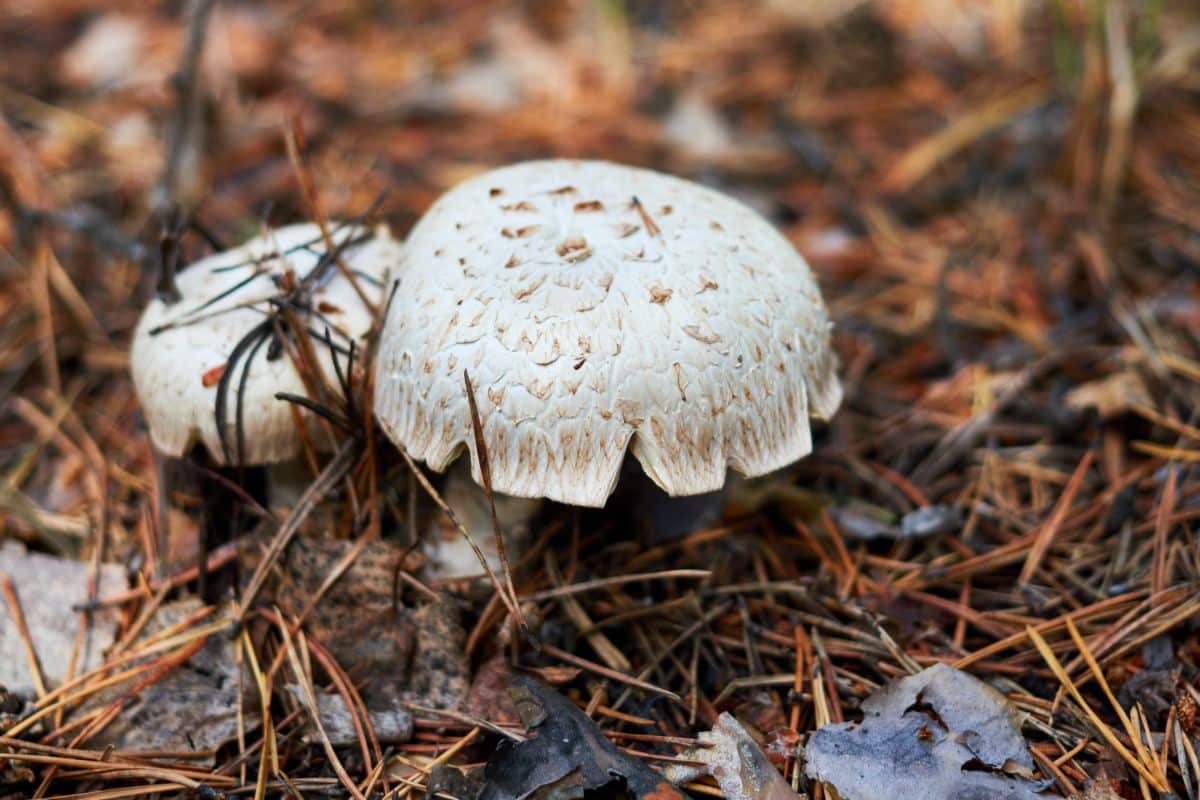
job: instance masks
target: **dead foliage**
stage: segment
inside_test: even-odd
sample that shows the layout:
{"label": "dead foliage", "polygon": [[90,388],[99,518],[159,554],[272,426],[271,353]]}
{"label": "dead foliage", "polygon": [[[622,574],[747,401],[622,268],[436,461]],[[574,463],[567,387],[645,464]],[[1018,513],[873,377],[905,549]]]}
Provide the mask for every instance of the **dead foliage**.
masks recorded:
{"label": "dead foliage", "polygon": [[[1200,454],[1200,18],[1187,2],[682,2],[185,3],[153,6],[46,0],[9,5],[0,22],[0,516],[5,570],[0,659],[13,684],[0,693],[0,795],[406,797],[429,788],[459,797],[483,786],[470,772],[504,748],[527,748],[541,737],[506,694],[533,673],[556,686],[554,718],[628,781],[683,760],[729,712],[793,791],[832,796],[806,774],[802,751],[819,727],[860,722],[880,687],[943,663],[985,681],[1015,715],[1032,761],[1030,780],[1050,797],[1198,797],[1200,656],[1197,542]],[[379,217],[402,235],[443,189],[487,166],[539,155],[602,157],[672,171],[735,194],[774,220],[810,259],[834,315],[847,403],[783,482],[740,484],[722,519],[670,542],[655,539],[645,509],[624,505],[593,513],[549,505],[529,523],[527,548],[487,580],[430,587],[420,580],[419,536],[456,527],[441,515],[438,477],[415,472],[370,425],[370,351],[335,386],[315,387],[307,409],[328,421],[339,449],[305,454],[309,488],[281,517],[264,508],[250,481],[159,461],[151,450],[128,375],[127,344],[142,305],[157,289],[160,259],[185,263],[274,223]],[[240,570],[237,596],[167,619],[197,588],[192,551],[228,539],[202,555],[209,572]],[[220,682],[223,707],[196,705],[160,740],[130,734],[207,682]],[[220,531],[199,487],[220,485],[241,512]],[[29,559],[53,559],[70,586],[30,580]],[[694,769],[683,791],[717,796],[730,785]],[[306,364],[309,336],[292,323],[287,356]],[[217,714],[222,735],[179,736]],[[41,626],[45,610],[63,625],[52,644]],[[601,784],[589,770],[566,793]],[[492,784],[497,797],[537,787]]]}

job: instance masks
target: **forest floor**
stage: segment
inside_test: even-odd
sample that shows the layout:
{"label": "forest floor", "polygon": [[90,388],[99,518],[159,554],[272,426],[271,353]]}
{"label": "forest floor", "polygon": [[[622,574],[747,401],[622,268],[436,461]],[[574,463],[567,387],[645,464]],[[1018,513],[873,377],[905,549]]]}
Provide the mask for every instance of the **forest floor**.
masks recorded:
{"label": "forest floor", "polygon": [[[218,4],[206,28],[188,20],[205,1],[114,11],[92,0],[10,3],[0,29],[0,589],[0,797],[180,795],[406,796],[436,778],[443,796],[466,798],[442,766],[491,763],[485,795],[583,791],[522,781],[514,742],[535,727],[505,693],[519,674],[539,676],[531,697],[548,711],[562,694],[584,712],[576,744],[552,755],[583,769],[619,754],[628,793],[646,796],[641,768],[694,765],[722,711],[734,714],[792,789],[816,797],[837,791],[806,776],[803,746],[818,726],[860,719],[862,700],[890,682],[941,662],[997,688],[1029,746],[1033,770],[973,767],[1062,797],[1196,797],[1200,781],[1200,546],[1200,15],[1189,3],[1013,2],[766,3],[476,2]],[[750,485],[731,499],[720,524],[659,544],[637,506],[584,512],[550,503],[539,512],[512,578],[524,631],[499,586],[422,584],[414,535],[446,524],[384,435],[366,425],[308,515],[263,515],[208,557],[214,572],[240,570],[241,601],[201,604],[195,582],[199,543],[213,533],[187,469],[158,466],[131,381],[127,345],[158,276],[163,210],[177,204],[220,242],[240,242],[268,224],[375,213],[400,237],[449,186],[491,166],[544,156],[604,158],[675,173],[737,196],[777,224],[811,263],[833,316],[846,402],[783,482]],[[686,780],[689,793],[732,796],[728,785],[704,773]],[[181,239],[186,262],[212,251],[201,235]],[[286,528],[297,534],[277,564],[265,556]]]}

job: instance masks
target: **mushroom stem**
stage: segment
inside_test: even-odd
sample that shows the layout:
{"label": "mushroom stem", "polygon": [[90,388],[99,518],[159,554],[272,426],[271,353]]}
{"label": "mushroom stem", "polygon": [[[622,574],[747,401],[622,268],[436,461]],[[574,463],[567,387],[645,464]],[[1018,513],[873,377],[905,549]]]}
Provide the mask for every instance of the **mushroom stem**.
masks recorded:
{"label": "mushroom stem", "polygon": [[[471,479],[469,459],[461,458],[450,467],[441,491],[443,499],[475,539],[494,571],[501,569],[500,555],[492,532],[493,520],[486,491]],[[456,528],[448,523],[444,514],[440,514],[431,522],[422,546],[429,561],[425,577],[431,581],[446,580],[482,575],[484,571],[474,552]],[[540,499],[521,498],[493,493],[496,517],[503,532],[505,549],[512,564],[520,559],[522,547],[528,539],[530,523],[543,503]]]}
{"label": "mushroom stem", "polygon": [[[218,465],[203,447],[198,445],[189,452],[185,459],[193,476],[193,484],[201,499],[201,522],[197,545],[197,593],[205,603],[218,603],[236,584],[235,574],[228,568],[211,575],[207,569],[208,553],[236,538],[246,528],[247,516],[245,506],[247,496],[257,502],[265,494],[265,475],[259,467],[239,468]],[[238,485],[244,494],[239,495]]]}
{"label": "mushroom stem", "polygon": [[664,492],[647,479],[642,486],[642,500],[646,517],[643,523],[648,529],[650,544],[658,544],[675,540],[709,528],[719,522],[726,504],[726,489],[703,494],[673,497]]}
{"label": "mushroom stem", "polygon": [[273,510],[277,508],[293,508],[312,482],[313,477],[310,471],[306,469],[299,459],[290,459],[264,466],[267,507]]}
{"label": "mushroom stem", "polygon": [[625,499],[616,506],[625,509],[631,515],[633,527],[651,546],[679,539],[717,524],[721,518],[728,500],[727,487],[717,491],[694,495],[672,496],[655,484],[632,458],[627,458],[623,464],[622,476],[617,491]]}
{"label": "mushroom stem", "polygon": [[159,272],[156,285],[156,295],[164,304],[173,305],[182,299],[176,280],[176,273],[180,255],[179,239],[183,228],[183,214],[178,205],[173,205],[164,213],[163,230],[160,242]]}

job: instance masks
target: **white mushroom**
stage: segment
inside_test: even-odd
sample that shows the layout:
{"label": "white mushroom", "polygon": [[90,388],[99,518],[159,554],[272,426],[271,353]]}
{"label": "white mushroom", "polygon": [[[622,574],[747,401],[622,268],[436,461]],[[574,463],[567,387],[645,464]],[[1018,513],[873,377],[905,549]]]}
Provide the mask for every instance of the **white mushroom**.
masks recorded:
{"label": "white mushroom", "polygon": [[672,496],[720,490],[728,467],[754,477],[794,462],[812,450],[809,417],[829,418],[842,401],[827,313],[810,269],[786,238],[750,208],[716,191],[660,173],[601,162],[556,160],[521,163],[472,178],[443,195],[411,232],[402,260],[403,279],[381,332],[374,410],[391,439],[439,472],[466,446],[477,483],[481,476],[462,373],[468,371],[475,390],[495,491],[523,497],[543,497],[580,506],[602,506],[614,488],[627,446],[653,481]]}
{"label": "white mushroom", "polygon": [[[440,490],[441,497],[454,512],[459,522],[468,530],[493,571],[499,573],[502,567],[487,496],[471,479],[469,468],[457,461],[447,472]],[[483,575],[484,570],[475,552],[446,515],[438,514],[432,519],[422,540],[422,548],[427,560],[424,577],[431,582]],[[508,558],[515,560],[524,549],[530,535],[530,523],[539,510],[541,500],[494,494],[493,499]]]}
{"label": "white mushroom", "polygon": [[[273,301],[283,296],[283,287],[302,280],[321,263],[326,250],[319,228],[313,224],[299,224],[273,230],[238,247],[197,261],[178,275],[176,282],[181,299],[169,304],[158,298],[150,303],[140,319],[131,348],[132,373],[154,445],[167,456],[181,457],[199,440],[216,463],[237,462],[235,423],[240,394],[244,435],[242,466],[280,463],[296,457],[303,445],[295,413],[310,414],[275,396],[278,392],[307,395],[304,381],[286,352],[269,357],[270,336],[259,337],[230,365],[240,342],[266,321]],[[344,372],[350,342],[361,344],[374,319],[364,299],[378,306],[391,268],[399,263],[401,248],[385,229],[330,225],[331,236],[341,258],[355,278],[354,283],[333,263],[312,283],[311,308],[297,313],[314,334],[315,351],[328,385],[337,386],[333,354],[323,338],[327,327]],[[229,369],[224,415],[225,440],[222,444],[215,412],[220,378]],[[321,436],[317,426],[308,426],[312,437]]]}

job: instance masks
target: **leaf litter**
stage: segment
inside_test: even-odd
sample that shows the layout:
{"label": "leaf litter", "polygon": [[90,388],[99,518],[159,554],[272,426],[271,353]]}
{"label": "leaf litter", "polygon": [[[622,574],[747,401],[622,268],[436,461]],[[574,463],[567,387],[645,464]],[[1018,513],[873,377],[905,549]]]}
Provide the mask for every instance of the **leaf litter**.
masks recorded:
{"label": "leaf litter", "polygon": [[862,721],[830,724],[814,730],[804,750],[808,777],[833,785],[846,800],[893,797],[897,800],[954,800],[962,798],[1032,800],[1045,785],[1030,780],[1035,765],[1020,730],[1018,715],[999,692],[966,673],[939,663],[916,674],[894,681],[862,702]]}
{"label": "leaf litter", "polygon": [[[0,683],[8,692],[33,700],[39,683],[47,689],[55,689],[69,678],[95,668],[102,660],[104,652],[114,641],[119,621],[111,610],[88,615],[85,636],[77,638],[81,620],[76,608],[87,604],[89,597],[89,568],[87,564],[27,551],[19,542],[9,541],[0,546],[0,575],[12,581],[13,590],[0,621]],[[105,591],[125,586],[125,572],[117,565],[105,564],[99,571],[97,583]],[[20,611],[32,650],[28,649],[13,615]],[[30,652],[36,656],[38,676],[34,674],[29,657]],[[9,605],[14,598],[18,607]]]}
{"label": "leaf litter", "polygon": [[[97,11],[92,4],[45,0],[0,20],[0,535],[27,548],[10,577],[30,635],[21,634],[6,601],[0,664],[16,673],[0,712],[0,782],[25,796],[156,794],[404,797],[438,787],[459,798],[502,743],[527,736],[507,691],[517,675],[543,675],[589,722],[577,732],[654,772],[700,760],[729,712],[793,790],[814,797],[832,794],[805,774],[804,746],[859,718],[873,693],[938,662],[999,688],[1018,718],[1041,797],[1195,798],[1200,787],[1196,537],[1200,370],[1195,69],[1200,18],[1188,3],[890,2],[720,4],[414,3],[380,11],[360,4],[186,4]],[[182,264],[267,227],[303,218],[354,219],[371,210],[401,235],[446,187],[485,168],[534,155],[607,158],[667,170],[734,194],[769,216],[810,260],[832,311],[847,400],[803,462],[771,478],[732,489],[723,514],[676,539],[658,537],[661,516],[633,502],[599,513],[549,505],[527,521],[510,588],[463,580],[426,582],[424,539],[450,531],[433,495],[453,486],[411,470],[369,425],[370,352],[343,385],[306,398],[339,421],[337,454],[305,453],[301,473],[319,476],[301,514],[280,521],[249,513],[255,530],[215,531],[194,485],[155,462],[129,382],[126,342],[155,283],[158,223],[146,210],[176,201],[196,225],[177,243]],[[218,694],[243,715],[233,740],[155,752],[102,745],[154,710],[147,697],[180,697],[239,678],[243,694]],[[194,596],[198,569],[184,557],[213,533],[237,538],[207,551],[213,571],[245,557],[234,623],[215,610],[157,644],[146,638],[160,612]],[[67,581],[57,643],[41,643],[38,594],[18,565],[52,553]],[[929,721],[944,779],[1022,781],[993,768],[960,770],[965,745],[918,707],[898,719]],[[233,477],[228,504],[262,505],[249,475]],[[697,774],[682,788],[692,795],[731,795],[712,774]],[[26,667],[32,650],[47,675],[44,697]],[[73,678],[58,672],[86,625]],[[380,711],[411,719],[393,740]],[[481,543],[493,532],[484,518],[469,524]],[[192,720],[219,712],[197,698]]]}
{"label": "leaf litter", "polygon": [[[101,709],[114,702],[123,703],[123,711],[94,738],[95,745],[126,751],[192,752],[214,758],[219,747],[235,740],[240,729],[256,729],[260,722],[255,707],[258,701],[247,689],[254,684],[240,671],[235,640],[222,633],[213,633],[203,640],[199,648],[158,680],[130,697],[122,687],[102,692],[85,704],[84,709]],[[159,640],[205,609],[194,597],[160,606],[131,647]]]}
{"label": "leaf litter", "polygon": [[683,759],[697,762],[703,766],[671,764],[664,771],[664,775],[675,784],[685,784],[704,774],[712,776],[726,798],[741,800],[794,800],[799,796],[778,771],[749,732],[727,711],[719,717],[715,726],[709,731],[700,733],[698,738],[704,746],[693,747],[680,754]]}
{"label": "leaf litter", "polygon": [[618,782],[629,795],[640,800],[681,800],[684,796],[660,775],[638,760],[621,751],[604,737],[599,728],[571,702],[536,679],[517,676],[508,688],[521,720],[532,737],[522,742],[503,741],[485,766],[482,787],[475,800],[565,800],[612,788]]}

